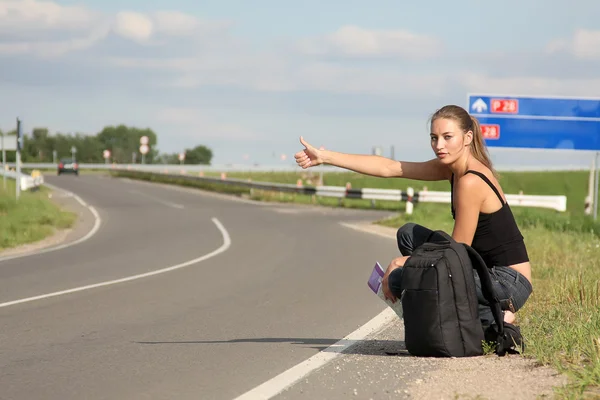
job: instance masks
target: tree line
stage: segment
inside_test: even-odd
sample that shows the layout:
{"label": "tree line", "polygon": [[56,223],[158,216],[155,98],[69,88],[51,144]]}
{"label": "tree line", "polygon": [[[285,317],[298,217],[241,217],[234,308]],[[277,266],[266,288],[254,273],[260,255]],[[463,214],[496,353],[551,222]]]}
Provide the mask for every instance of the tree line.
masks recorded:
{"label": "tree line", "polygon": [[[149,150],[144,156],[144,162],[148,164],[180,164],[179,153],[161,153],[156,149],[157,141],[157,136],[155,132],[148,128],[143,129],[121,125],[116,126],[107,126],[100,132],[95,135],[73,134],[66,134],[58,133],[51,135],[47,128],[34,128],[30,134],[24,132],[21,153],[21,158],[23,163],[51,163],[66,158],[71,158],[73,147],[76,151],[75,158],[79,163],[104,163],[103,152],[108,149],[111,154],[109,161],[117,163],[141,163],[140,138],[147,135]],[[203,164],[210,165],[213,155],[212,150],[203,145],[198,146],[184,150],[185,155],[184,164]],[[17,153],[13,151],[6,151],[7,162],[14,162]],[[14,130],[4,135],[16,135],[16,131]]]}

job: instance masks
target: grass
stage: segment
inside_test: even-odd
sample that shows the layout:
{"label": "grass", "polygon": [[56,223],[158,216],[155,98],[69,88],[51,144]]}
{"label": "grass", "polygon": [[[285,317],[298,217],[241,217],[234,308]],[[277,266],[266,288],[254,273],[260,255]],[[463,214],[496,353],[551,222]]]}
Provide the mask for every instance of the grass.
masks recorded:
{"label": "grass", "polygon": [[[567,172],[501,172],[501,183],[506,194],[522,192],[528,194],[567,195],[567,210],[564,214],[551,210],[517,207],[512,207],[515,217],[524,236],[532,263],[534,292],[526,304],[517,315],[527,346],[524,356],[533,358],[542,364],[550,365],[570,377],[568,386],[556,390],[557,397],[570,399],[600,396],[600,224],[584,214],[584,199],[587,194],[588,171],[571,171]],[[224,191],[265,201],[285,201],[348,207],[375,207],[398,211],[397,216],[375,223],[396,228],[407,222],[415,222],[451,233],[453,225],[449,204],[416,203],[412,216],[404,213],[405,203],[378,201],[374,206],[370,201],[346,199],[342,200],[257,191],[218,184],[209,184],[183,179],[172,180],[149,174],[111,172],[113,175],[200,187],[211,190]],[[410,186],[418,190],[426,186],[431,190],[449,191],[449,184],[444,182],[420,182],[369,177],[349,172],[324,173],[324,185],[343,186],[349,181],[353,188],[367,187],[405,189]],[[228,173],[228,178],[247,179],[277,183],[294,183],[301,178],[305,185],[315,185],[319,173],[302,171],[298,173]],[[218,176],[219,173],[206,172],[205,176]]]}
{"label": "grass", "polygon": [[0,184],[0,251],[20,245],[39,241],[51,235],[57,230],[71,227],[76,218],[76,214],[62,210],[48,198],[48,189],[43,187],[35,191],[22,191],[17,202],[15,194],[15,180],[7,179],[7,190]]}

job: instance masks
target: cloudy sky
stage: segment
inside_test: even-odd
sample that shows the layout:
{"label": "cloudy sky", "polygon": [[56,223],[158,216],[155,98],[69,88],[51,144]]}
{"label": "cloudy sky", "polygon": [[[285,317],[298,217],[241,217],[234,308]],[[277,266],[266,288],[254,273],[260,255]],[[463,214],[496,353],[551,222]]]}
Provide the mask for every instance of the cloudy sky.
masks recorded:
{"label": "cloudy sky", "polygon": [[[159,151],[173,152],[202,143],[215,152],[214,163],[289,163],[300,147],[298,138],[301,134],[312,144],[346,152],[367,153],[379,145],[387,156],[394,145],[396,159],[420,159],[430,156],[427,119],[434,110],[449,102],[466,106],[467,92],[600,96],[600,2],[596,0],[575,0],[571,3],[555,0],[505,0],[501,2],[474,0],[401,2],[397,0],[302,0],[168,0],[82,0],[68,1],[0,0],[0,130],[13,130],[16,115],[23,119],[25,132],[36,126],[47,126],[51,131],[96,133],[106,125],[124,123],[157,131]],[[524,160],[521,153],[503,151],[492,154],[506,164]],[[554,155],[538,157],[535,162],[569,162],[582,158]]]}

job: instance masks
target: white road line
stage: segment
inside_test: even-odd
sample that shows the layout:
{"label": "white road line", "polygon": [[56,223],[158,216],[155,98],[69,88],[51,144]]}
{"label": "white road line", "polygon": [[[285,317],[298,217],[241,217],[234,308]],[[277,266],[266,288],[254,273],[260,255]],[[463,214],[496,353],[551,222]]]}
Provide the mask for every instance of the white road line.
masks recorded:
{"label": "white road line", "polygon": [[73,197],[83,206],[89,209],[89,210],[95,218],[94,225],[90,231],[84,236],[75,241],[68,243],[43,249],[29,253],[17,254],[10,256],[0,257],[0,262],[7,261],[13,259],[42,254],[54,251],[59,250],[79,244],[88,240],[97,233],[100,228],[102,220],[100,216],[94,207],[86,203],[82,198],[75,194],[64,189],[45,183],[43,184],[49,187],[65,192],[68,196]]}
{"label": "white road line", "polygon": [[154,196],[135,190],[129,190],[130,193],[132,193],[140,195],[146,197],[155,201],[162,204],[173,208],[182,209],[184,208],[184,206],[179,204],[166,201]]}
{"label": "white road line", "polygon": [[[296,383],[307,375],[341,355],[344,350],[364,339],[371,334],[375,334],[385,328],[387,324],[394,320],[397,316],[391,308],[387,307],[385,310],[365,324],[339,341],[313,356],[301,363],[289,369],[269,380],[234,399],[239,400],[270,399]],[[341,225],[352,229],[382,236],[394,240],[395,236],[380,232],[375,229],[370,229],[349,223],[340,222]]]}
{"label": "white road line", "polygon": [[339,341],[304,361],[234,399],[235,400],[248,400],[269,399],[280,393],[300,380],[307,375],[341,355],[344,350],[364,339],[369,335],[378,333],[380,331],[397,316],[391,308],[387,307],[384,311],[356,330]]}
{"label": "white road line", "polygon": [[212,218],[212,222],[217,226],[223,237],[223,244],[217,249],[207,254],[180,264],[154,271],[123,278],[70,289],[38,296],[0,303],[0,308],[7,307],[13,305],[54,297],[76,292],[87,290],[99,287],[112,285],[135,280],[172,271],[192,265],[201,262],[226,251],[231,246],[231,239],[226,229],[216,218]]}

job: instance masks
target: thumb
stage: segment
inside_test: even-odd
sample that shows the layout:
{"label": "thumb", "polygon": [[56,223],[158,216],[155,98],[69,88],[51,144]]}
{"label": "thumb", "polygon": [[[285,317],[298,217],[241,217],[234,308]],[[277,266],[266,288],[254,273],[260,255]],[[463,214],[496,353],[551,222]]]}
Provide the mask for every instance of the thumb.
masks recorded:
{"label": "thumb", "polygon": [[305,146],[306,148],[310,148],[311,147],[309,143],[305,141],[303,137],[301,135],[300,140],[301,144]]}

